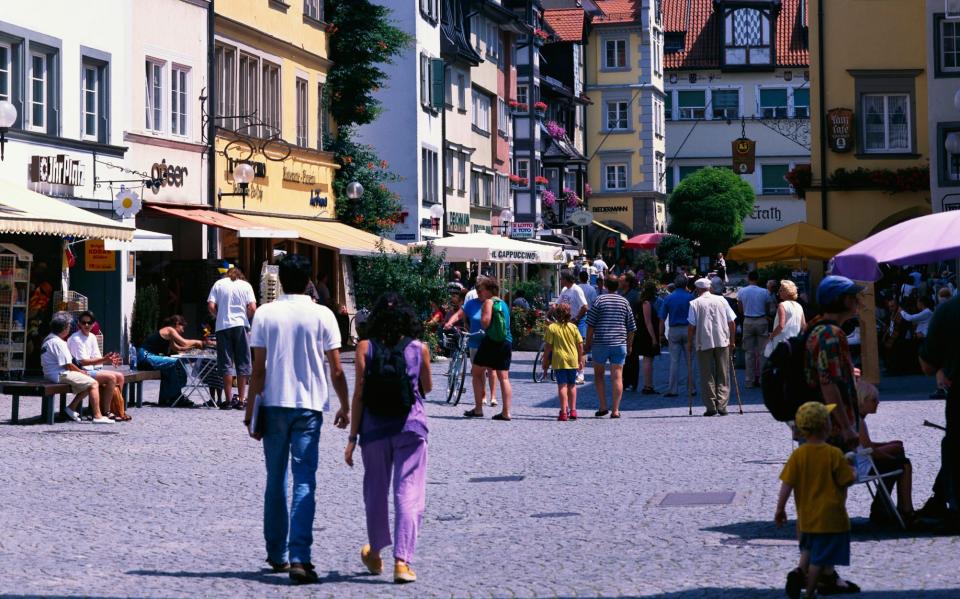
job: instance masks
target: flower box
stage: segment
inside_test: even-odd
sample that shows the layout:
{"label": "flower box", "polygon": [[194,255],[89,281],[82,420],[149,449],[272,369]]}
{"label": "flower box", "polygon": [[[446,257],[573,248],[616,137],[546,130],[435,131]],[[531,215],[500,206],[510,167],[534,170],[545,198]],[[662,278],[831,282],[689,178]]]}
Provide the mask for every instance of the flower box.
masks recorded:
{"label": "flower box", "polygon": [[542,102],[538,102],[534,104],[534,109],[536,113],[537,117],[542,119],[545,115],[548,107],[546,103]]}
{"label": "flower box", "polygon": [[526,103],[522,103],[515,101],[509,101],[509,107],[512,115],[517,116],[527,116],[529,113],[529,105]]}

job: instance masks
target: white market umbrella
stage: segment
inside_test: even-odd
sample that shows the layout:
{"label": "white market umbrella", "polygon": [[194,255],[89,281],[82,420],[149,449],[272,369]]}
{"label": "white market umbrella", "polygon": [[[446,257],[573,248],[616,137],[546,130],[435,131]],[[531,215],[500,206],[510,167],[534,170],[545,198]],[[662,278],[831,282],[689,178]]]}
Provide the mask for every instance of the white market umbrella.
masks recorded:
{"label": "white market umbrella", "polygon": [[412,247],[422,247],[430,243],[438,253],[444,252],[446,262],[474,262],[544,264],[564,263],[563,248],[559,246],[549,246],[535,243],[520,241],[501,236],[479,232],[471,234],[458,235],[411,244]]}

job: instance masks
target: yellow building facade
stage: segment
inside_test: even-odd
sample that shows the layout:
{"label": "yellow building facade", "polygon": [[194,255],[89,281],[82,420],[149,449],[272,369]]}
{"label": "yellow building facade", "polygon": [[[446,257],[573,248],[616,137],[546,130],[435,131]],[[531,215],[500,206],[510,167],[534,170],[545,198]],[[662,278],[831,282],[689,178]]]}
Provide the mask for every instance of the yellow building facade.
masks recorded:
{"label": "yellow building facade", "polygon": [[[813,0],[810,5],[811,99],[812,189],[806,193],[806,221],[855,241],[904,220],[930,212],[930,192],[925,186],[922,191],[895,191],[892,187],[863,184],[863,177],[837,176],[838,168],[849,172],[864,168],[876,176],[876,170],[929,169],[925,15],[923,3],[878,0],[867,10],[858,2],[824,2]],[[810,265],[816,279],[822,270],[818,265]],[[822,9],[824,28],[820,31],[818,14]]]}

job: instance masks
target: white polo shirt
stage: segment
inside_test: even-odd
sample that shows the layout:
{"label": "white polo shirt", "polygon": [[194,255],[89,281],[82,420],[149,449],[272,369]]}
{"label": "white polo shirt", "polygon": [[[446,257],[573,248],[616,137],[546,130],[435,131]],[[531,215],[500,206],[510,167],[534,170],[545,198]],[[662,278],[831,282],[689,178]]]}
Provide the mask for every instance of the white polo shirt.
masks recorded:
{"label": "white polo shirt", "polygon": [[219,279],[213,286],[206,301],[216,303],[217,313],[215,331],[219,331],[240,326],[246,327],[250,326],[246,311],[247,305],[256,301],[252,286],[247,282],[239,279],[234,281],[227,277]]}
{"label": "white polo shirt", "polygon": [[[68,338],[67,343],[70,352],[73,357],[79,361],[95,359],[99,359],[103,357],[100,351],[98,343],[95,335],[91,334],[84,335],[81,331],[77,331]],[[89,370],[95,370],[101,368],[100,364],[83,366],[83,368]]]}
{"label": "white polo shirt", "polygon": [[276,301],[263,305],[258,309],[251,331],[251,347],[266,349],[266,374],[262,405],[276,407],[299,408],[322,411],[330,387],[325,366],[325,352],[341,347],[341,339],[338,324],[332,311],[327,307],[314,303],[309,296],[300,294],[292,295],[283,294]]}
{"label": "white polo shirt", "polygon": [[694,348],[698,351],[727,347],[730,342],[730,330],[729,323],[736,321],[736,314],[724,297],[707,292],[690,302],[688,317],[688,324],[696,327],[694,343]]}
{"label": "white polo shirt", "polygon": [[51,382],[59,382],[60,374],[68,370],[66,366],[72,362],[72,357],[67,342],[51,332],[45,339],[42,344],[40,352],[40,360],[44,376],[44,378]]}

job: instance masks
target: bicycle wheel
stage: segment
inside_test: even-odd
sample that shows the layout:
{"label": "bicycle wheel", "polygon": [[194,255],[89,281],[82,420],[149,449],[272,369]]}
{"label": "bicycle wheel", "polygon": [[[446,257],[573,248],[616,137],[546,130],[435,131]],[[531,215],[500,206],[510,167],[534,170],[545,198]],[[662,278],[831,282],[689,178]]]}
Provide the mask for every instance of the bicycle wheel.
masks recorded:
{"label": "bicycle wheel", "polygon": [[450,403],[456,391],[457,385],[457,378],[463,359],[463,354],[461,351],[457,350],[451,358],[449,364],[447,375],[447,403]]}
{"label": "bicycle wheel", "polygon": [[467,361],[465,357],[462,353],[461,356],[458,381],[456,385],[457,389],[455,395],[453,403],[454,406],[458,405],[464,391],[465,385],[465,377],[467,369]]}
{"label": "bicycle wheel", "polygon": [[533,381],[540,384],[544,379],[544,374],[541,363],[544,349],[542,344],[540,348],[537,352],[533,365]]}

